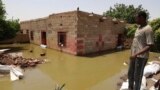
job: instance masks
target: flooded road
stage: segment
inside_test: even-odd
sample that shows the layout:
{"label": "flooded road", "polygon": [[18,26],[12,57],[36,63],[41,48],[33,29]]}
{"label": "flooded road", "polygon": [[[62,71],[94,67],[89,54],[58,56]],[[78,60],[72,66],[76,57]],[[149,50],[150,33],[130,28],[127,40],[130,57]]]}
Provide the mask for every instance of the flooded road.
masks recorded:
{"label": "flooded road", "polygon": [[[30,44],[25,44],[21,45],[19,44],[17,45],[0,45],[0,47],[5,47],[9,46],[16,47],[22,47],[22,50],[21,50],[17,52],[22,52],[23,57],[42,58],[46,59],[50,62],[44,64],[38,65],[38,67],[25,70],[24,74],[25,76],[26,77],[22,80],[13,82],[10,81],[9,76],[6,76],[2,78],[0,78],[0,90],[54,90],[57,84],[61,85],[65,83],[65,85],[64,90],[116,90],[116,85],[119,77],[125,73],[127,68],[129,68],[127,66],[123,66],[123,62],[128,60],[128,58],[130,53],[129,49],[124,51],[111,53],[98,56],[87,57],[87,56],[82,57],[78,56],[75,56],[57,51],[56,50],[48,49],[46,51],[46,56],[42,57],[40,55],[42,52],[41,47],[36,45]],[[159,55],[155,53],[151,53],[151,57],[154,57]],[[33,48],[33,53],[29,52],[31,48],[32,50]]]}

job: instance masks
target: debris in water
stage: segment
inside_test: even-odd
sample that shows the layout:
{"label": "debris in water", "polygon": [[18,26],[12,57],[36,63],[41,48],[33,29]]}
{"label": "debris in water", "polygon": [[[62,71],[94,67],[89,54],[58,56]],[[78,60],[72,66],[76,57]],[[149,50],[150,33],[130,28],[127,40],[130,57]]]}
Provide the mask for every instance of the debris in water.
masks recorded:
{"label": "debris in water", "polygon": [[45,60],[41,59],[26,58],[25,58],[21,56],[14,56],[7,54],[0,54],[0,64],[5,65],[16,65],[22,67],[20,68],[34,67],[38,64],[41,64],[45,62]]}

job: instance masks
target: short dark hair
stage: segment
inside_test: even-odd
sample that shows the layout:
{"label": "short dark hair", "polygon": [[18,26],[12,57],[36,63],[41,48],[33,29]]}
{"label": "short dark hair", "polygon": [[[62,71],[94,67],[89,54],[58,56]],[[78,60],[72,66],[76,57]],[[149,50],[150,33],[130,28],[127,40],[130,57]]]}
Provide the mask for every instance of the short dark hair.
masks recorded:
{"label": "short dark hair", "polygon": [[145,11],[142,11],[138,12],[137,16],[139,17],[143,17],[145,19],[149,18],[148,17],[147,13]]}

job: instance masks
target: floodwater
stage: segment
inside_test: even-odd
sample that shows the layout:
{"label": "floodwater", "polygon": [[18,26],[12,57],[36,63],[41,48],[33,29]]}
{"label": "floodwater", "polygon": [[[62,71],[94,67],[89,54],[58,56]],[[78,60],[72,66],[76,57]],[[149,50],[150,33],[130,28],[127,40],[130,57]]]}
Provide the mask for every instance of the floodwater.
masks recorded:
{"label": "floodwater", "polygon": [[[0,90],[55,90],[55,88],[58,84],[60,86],[65,83],[65,86],[63,90],[116,90],[116,86],[120,76],[124,74],[127,70],[128,67],[123,65],[123,62],[128,60],[129,55],[130,51],[128,50],[123,51],[119,52],[110,53],[97,56],[75,56],[57,51],[56,50],[48,49],[46,51],[46,56],[42,57],[39,55],[42,53],[42,49],[39,46],[31,44],[14,44],[12,45],[0,45],[0,47],[21,47],[22,50],[17,50],[17,52],[22,52],[23,57],[32,58],[43,58],[48,60],[49,62],[39,65],[35,68],[26,69],[24,73],[25,75],[24,79],[17,81],[11,82],[9,76],[6,76],[2,78],[0,78]],[[159,55],[155,53],[151,53],[151,57],[154,57]],[[29,52],[30,49],[34,49],[32,53]]]}

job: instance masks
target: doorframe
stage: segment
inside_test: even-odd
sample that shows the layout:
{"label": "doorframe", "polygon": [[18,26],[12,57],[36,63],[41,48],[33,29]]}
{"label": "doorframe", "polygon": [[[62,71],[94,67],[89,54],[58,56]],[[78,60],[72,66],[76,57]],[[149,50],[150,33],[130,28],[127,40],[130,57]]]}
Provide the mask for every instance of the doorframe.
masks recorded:
{"label": "doorframe", "polygon": [[63,45],[64,43],[63,47],[67,47],[66,46],[67,40],[67,32],[65,32],[59,31],[61,32],[57,32],[57,43],[59,47],[62,47],[60,44],[60,35],[64,35],[64,42]]}
{"label": "doorframe", "polygon": [[47,32],[45,31],[41,31],[41,44],[47,45]]}

